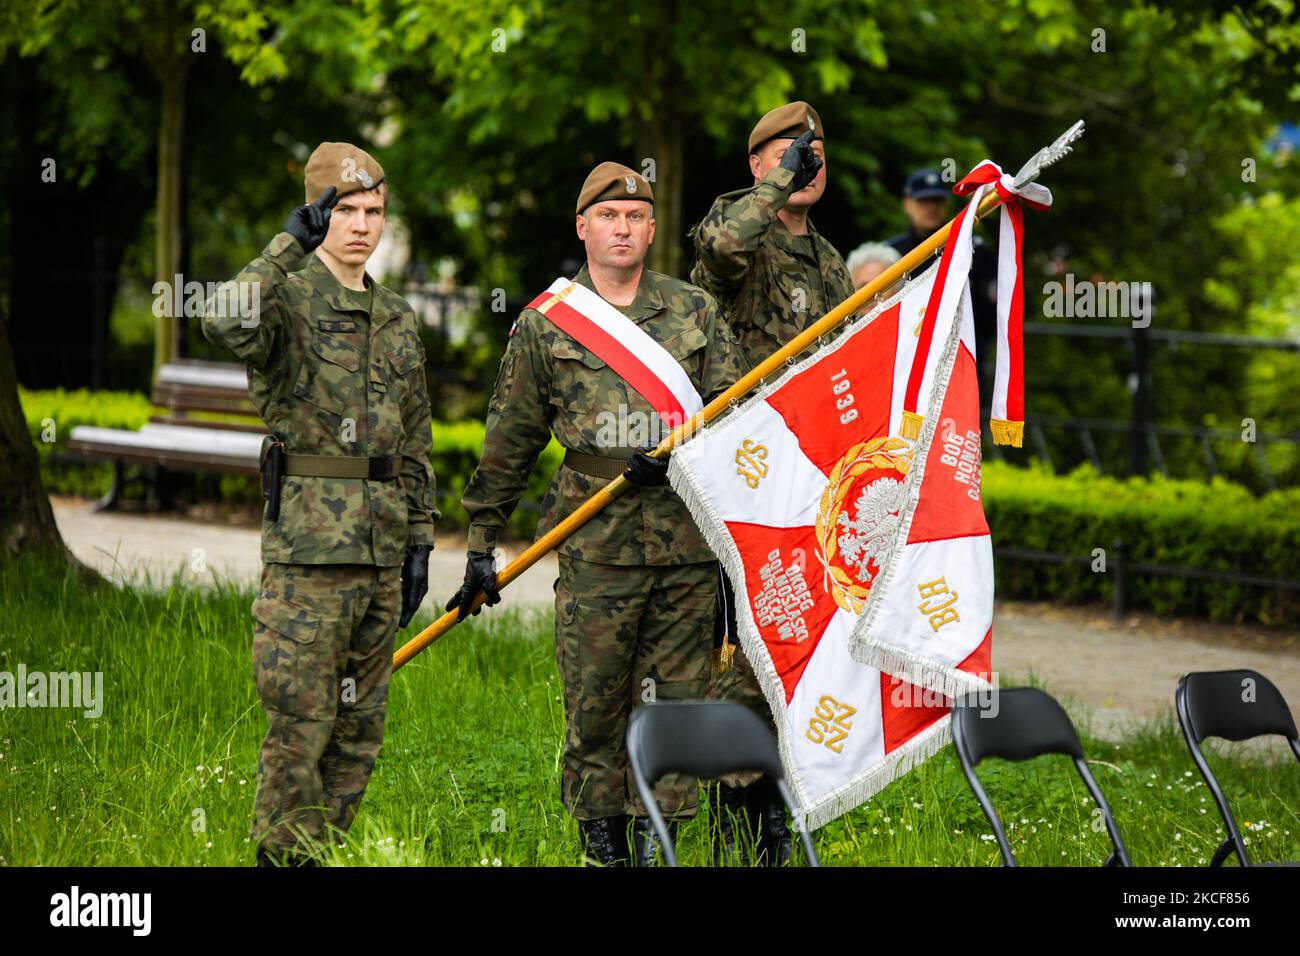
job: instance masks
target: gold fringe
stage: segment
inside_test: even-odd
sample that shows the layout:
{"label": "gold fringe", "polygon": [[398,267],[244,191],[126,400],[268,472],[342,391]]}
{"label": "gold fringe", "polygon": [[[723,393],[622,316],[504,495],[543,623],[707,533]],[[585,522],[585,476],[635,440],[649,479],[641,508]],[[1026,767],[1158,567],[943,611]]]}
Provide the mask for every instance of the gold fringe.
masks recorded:
{"label": "gold fringe", "polygon": [[723,642],[717,653],[717,657],[714,664],[714,674],[720,674],[725,673],[731,668],[736,644],[729,642],[729,635],[724,634],[723,638]]}
{"label": "gold fringe", "polygon": [[995,444],[1008,446],[1021,447],[1023,442],[1023,435],[1024,425],[1023,421],[1011,421],[995,419],[990,419],[990,428]]}
{"label": "gold fringe", "polygon": [[919,438],[921,428],[923,420],[922,416],[914,412],[905,410],[902,415],[902,420],[900,428],[900,434],[903,439],[915,440]]}

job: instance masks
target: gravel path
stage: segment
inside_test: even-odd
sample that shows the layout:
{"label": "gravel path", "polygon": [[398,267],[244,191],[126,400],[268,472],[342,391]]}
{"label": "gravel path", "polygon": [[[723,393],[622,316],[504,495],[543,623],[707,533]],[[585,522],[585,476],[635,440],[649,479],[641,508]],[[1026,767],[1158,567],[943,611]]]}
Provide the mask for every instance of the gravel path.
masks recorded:
{"label": "gravel path", "polygon": [[[1116,621],[1105,610],[1000,600],[995,616],[994,666],[1002,686],[1014,686],[1032,675],[1070,706],[1076,718],[1090,719],[1093,731],[1108,738],[1120,737],[1128,724],[1173,712],[1173,690],[1180,675],[1189,671],[1250,667],[1270,677],[1297,712],[1300,707],[1300,631],[1228,626],[1196,620],[1165,620],[1141,613]],[[66,542],[80,559],[114,580],[148,585],[167,581],[179,571],[187,580],[202,582],[218,575],[252,585],[258,580],[260,565],[258,528],[194,520],[184,517],[121,513],[93,513],[89,502],[70,498],[53,498],[55,516]],[[431,592],[424,609],[433,614],[435,600],[444,600],[458,588],[464,573],[464,536],[440,536],[430,563]],[[557,570],[555,555],[549,555],[502,592],[503,606],[551,603]],[[1266,751],[1284,753],[1285,745],[1279,737]],[[524,545],[506,549],[513,558]]]}

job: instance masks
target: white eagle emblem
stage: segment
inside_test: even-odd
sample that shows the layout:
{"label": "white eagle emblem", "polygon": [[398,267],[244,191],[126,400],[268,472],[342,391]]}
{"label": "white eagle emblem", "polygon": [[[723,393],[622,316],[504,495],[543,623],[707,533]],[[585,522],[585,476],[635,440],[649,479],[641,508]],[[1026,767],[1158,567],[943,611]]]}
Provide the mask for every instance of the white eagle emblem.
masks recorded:
{"label": "white eagle emblem", "polygon": [[373,180],[367,171],[363,169],[359,169],[356,174],[357,180],[367,189],[373,188]]}
{"label": "white eagle emblem", "polygon": [[807,115],[806,119],[809,129],[815,130],[815,123],[811,115]]}
{"label": "white eagle emblem", "polygon": [[634,177],[630,175],[624,176],[626,187],[626,191],[630,194],[634,194],[637,190],[637,185]]}
{"label": "white eagle emblem", "polygon": [[838,520],[840,527],[838,538],[839,548],[847,563],[855,565],[856,577],[860,582],[871,583],[873,576],[867,567],[869,562],[883,569],[893,551],[903,503],[903,482],[893,478],[880,478],[864,488],[855,504],[853,519],[846,514],[840,514]]}

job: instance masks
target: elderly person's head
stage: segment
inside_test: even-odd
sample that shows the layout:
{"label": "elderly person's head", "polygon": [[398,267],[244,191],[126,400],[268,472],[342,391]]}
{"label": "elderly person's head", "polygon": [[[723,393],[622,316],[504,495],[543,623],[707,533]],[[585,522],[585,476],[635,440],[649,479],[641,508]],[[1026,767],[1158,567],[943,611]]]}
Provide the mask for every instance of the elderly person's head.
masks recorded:
{"label": "elderly person's head", "polygon": [[887,268],[901,258],[900,254],[892,247],[883,243],[865,243],[854,250],[849,256],[846,264],[851,276],[855,289],[859,289],[878,276]]}

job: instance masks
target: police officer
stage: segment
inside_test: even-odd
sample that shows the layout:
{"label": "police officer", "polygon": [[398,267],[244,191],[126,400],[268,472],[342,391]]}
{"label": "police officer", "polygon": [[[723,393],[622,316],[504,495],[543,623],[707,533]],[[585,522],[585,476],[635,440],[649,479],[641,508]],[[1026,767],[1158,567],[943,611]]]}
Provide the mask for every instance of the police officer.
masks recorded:
{"label": "police officer", "polygon": [[[624,744],[631,709],[649,700],[703,698],[707,684],[718,595],[718,563],[679,497],[667,485],[667,463],[639,451],[639,435],[658,445],[657,410],[598,354],[601,346],[584,344],[549,319],[538,308],[525,308],[512,329],[490,401],[482,456],[461,500],[471,520],[465,583],[445,606],[463,618],[480,590],[489,604],[498,600],[493,551],[540,452],[553,434],[567,451],[544,500],[540,537],[620,473],[636,487],[612,502],[559,546],[556,592],[556,655],[563,682],[566,723],[561,790],[564,807],[578,820],[585,857],[605,865],[653,865],[660,852],[632,777]],[[694,286],[642,266],[655,232],[652,186],[633,169],[606,161],[591,171],[578,196],[575,225],[588,259],[573,281],[598,295],[657,342],[686,373],[695,391],[707,403],[742,374],[737,343],[720,317],[713,296]],[[655,786],[655,798],[672,827],[698,812],[696,779],[674,773]]]}
{"label": "police officer", "polygon": [[364,269],[384,230],[388,190],[383,169],[371,155],[351,144],[326,142],[313,151],[305,169],[306,205],[294,210],[280,233],[232,281],[255,285],[260,312],[251,322],[209,301],[203,323],[205,337],[247,362],[251,400],[272,433],[263,446],[263,489],[268,499],[263,519],[261,591],[253,604],[255,683],[270,724],[260,750],[252,839],[258,844],[258,865],[310,864],[316,847],[350,828],[380,749],[383,735],[394,630],[407,625],[427,591],[427,564],[434,540],[434,478],[429,462],[431,427],[422,347],[413,310],[400,296],[376,283]]}
{"label": "police officer", "polygon": [[[886,240],[886,244],[903,256],[929,237],[950,219],[951,184],[945,182],[937,169],[925,168],[913,171],[905,180],[901,203],[910,225],[907,230]],[[976,336],[977,368],[981,396],[990,396],[994,363],[992,348],[996,332],[997,263],[993,250],[977,230],[974,234],[971,273],[971,287],[973,315]],[[919,275],[931,266],[939,254],[940,249],[911,271],[911,275]]]}
{"label": "police officer", "polygon": [[[813,226],[808,213],[824,192],[826,183],[824,133],[818,113],[807,102],[796,101],[767,112],[754,127],[748,139],[748,163],[755,185],[717,197],[705,219],[691,231],[697,258],[691,273],[692,280],[718,298],[726,319],[741,340],[750,368],[757,365],[853,293],[849,271],[839,253]],[[750,833],[759,832],[759,856],[771,866],[787,862],[792,850],[783,802],[772,780],[751,773],[726,777],[710,794],[718,824],[713,827],[715,858],[730,857],[746,860],[745,840],[732,829],[737,819]],[[708,696],[745,703],[771,723],[770,710],[744,653],[734,654],[734,666],[716,673]]]}

